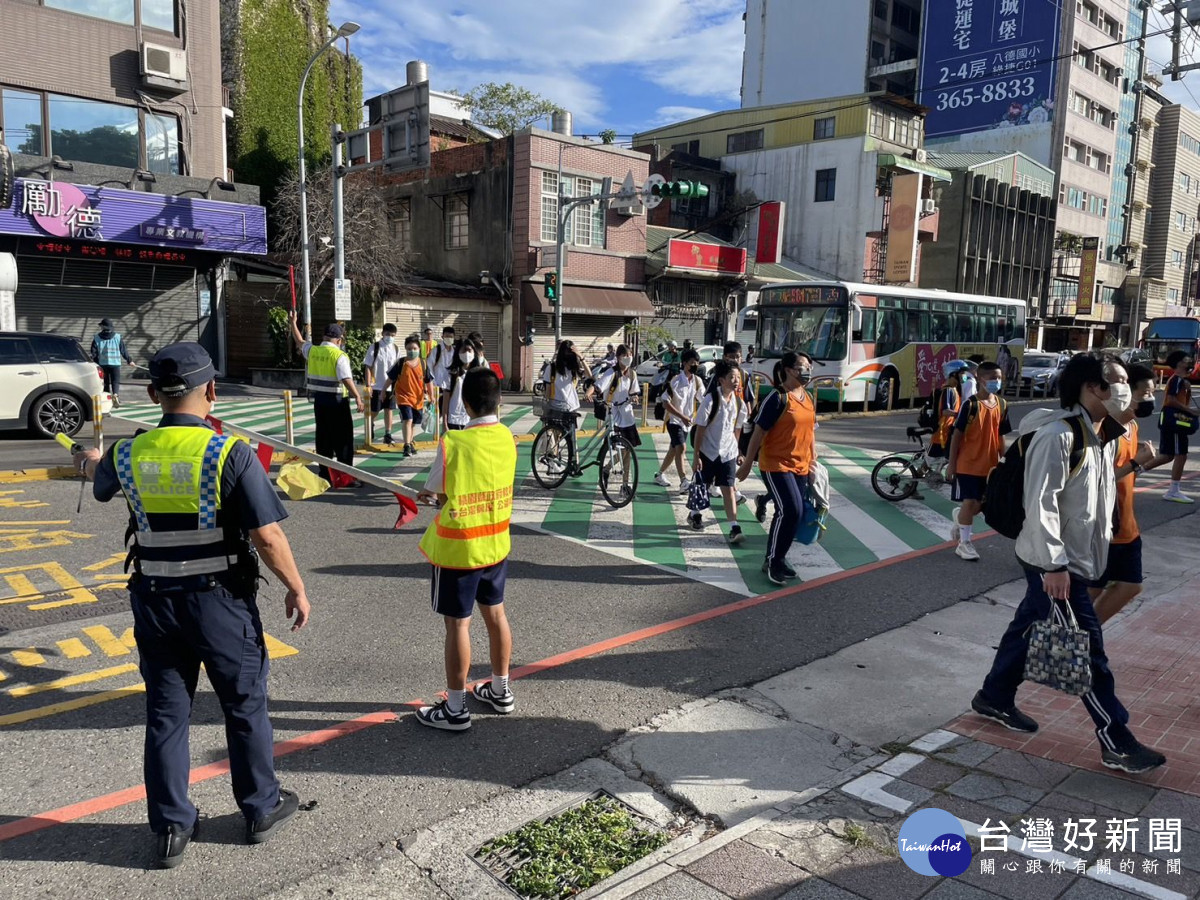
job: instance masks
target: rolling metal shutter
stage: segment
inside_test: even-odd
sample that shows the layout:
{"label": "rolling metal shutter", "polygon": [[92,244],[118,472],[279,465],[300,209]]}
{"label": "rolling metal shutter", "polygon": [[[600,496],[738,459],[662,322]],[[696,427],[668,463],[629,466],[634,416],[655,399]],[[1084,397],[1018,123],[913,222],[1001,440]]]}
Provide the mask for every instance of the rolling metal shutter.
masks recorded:
{"label": "rolling metal shutter", "polygon": [[[578,352],[588,361],[605,355],[607,343],[620,345],[625,339],[624,317],[563,314],[563,338],[573,341]],[[533,349],[534,377],[540,374],[542,362],[552,357],[555,349],[553,316],[538,314],[533,318],[536,331]]]}
{"label": "rolling metal shutter", "polygon": [[161,346],[181,340],[201,341],[201,321],[198,317],[195,268],[86,260],[18,257],[19,288],[16,294],[17,323],[20,330],[50,332],[79,339],[87,350],[102,318],[111,318],[136,363],[143,365]]}
{"label": "rolling metal shutter", "polygon": [[489,361],[497,362],[501,361],[500,332],[500,312],[493,307],[489,308],[475,301],[443,298],[430,298],[428,303],[420,304],[414,298],[401,302],[385,302],[385,321],[396,325],[400,342],[413,333],[419,334],[427,326],[433,328],[435,340],[440,339],[442,328],[448,325],[454,327],[458,338],[465,337],[469,332],[476,331],[482,333],[486,355]]}
{"label": "rolling metal shutter", "polygon": [[656,317],[649,320],[649,324],[654,327],[660,327],[682,346],[684,340],[690,339],[697,346],[708,344],[707,335],[709,328],[709,321],[708,317],[694,318],[664,318]]}

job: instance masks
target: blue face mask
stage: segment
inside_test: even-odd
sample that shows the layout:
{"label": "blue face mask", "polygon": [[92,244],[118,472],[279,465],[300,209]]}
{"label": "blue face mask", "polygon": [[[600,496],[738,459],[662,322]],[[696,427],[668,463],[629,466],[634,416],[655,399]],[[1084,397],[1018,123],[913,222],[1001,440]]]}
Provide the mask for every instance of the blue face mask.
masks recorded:
{"label": "blue face mask", "polygon": [[989,393],[998,394],[1001,388],[1002,384],[1001,380],[997,379],[995,379],[984,382],[986,388]]}

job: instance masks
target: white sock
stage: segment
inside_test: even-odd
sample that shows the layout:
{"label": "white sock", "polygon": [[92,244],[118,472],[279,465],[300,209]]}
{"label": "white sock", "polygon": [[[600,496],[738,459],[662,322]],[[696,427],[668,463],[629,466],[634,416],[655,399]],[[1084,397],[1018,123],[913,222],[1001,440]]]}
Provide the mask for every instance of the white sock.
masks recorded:
{"label": "white sock", "polygon": [[498,675],[493,673],[491,677],[491,688],[494,695],[498,697],[502,697],[506,695],[508,691],[508,687],[509,675]]}
{"label": "white sock", "polygon": [[973,524],[966,525],[960,525],[960,543],[971,543],[972,537],[972,532]]}
{"label": "white sock", "polygon": [[1176,481],[1172,480],[1170,486],[1168,493],[1174,494],[1178,494],[1181,492],[1180,481]]}
{"label": "white sock", "polygon": [[447,708],[450,713],[455,714],[460,714],[465,710],[466,702],[466,690],[459,690],[447,689]]}

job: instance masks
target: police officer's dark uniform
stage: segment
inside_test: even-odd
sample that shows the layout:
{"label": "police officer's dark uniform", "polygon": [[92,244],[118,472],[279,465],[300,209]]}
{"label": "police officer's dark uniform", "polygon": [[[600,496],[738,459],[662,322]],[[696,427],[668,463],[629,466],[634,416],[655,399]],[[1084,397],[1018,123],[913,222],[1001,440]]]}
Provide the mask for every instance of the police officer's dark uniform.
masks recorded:
{"label": "police officer's dark uniform", "polygon": [[[273,767],[273,734],[267,708],[268,659],[256,600],[258,561],[247,532],[280,521],[288,515],[246,441],[216,434],[204,420],[194,415],[166,413],[155,429],[116,443],[96,467],[94,495],[105,503],[122,491],[130,508],[130,593],[140,665],[148,694],[144,768],[150,826],[157,835],[159,861],[168,868],[177,864],[198,823],[198,812],[187,796],[190,767],[188,740],[190,710],[202,662],[224,712],[233,791],[247,824],[247,840],[260,843],[295,813],[299,800],[293,792],[281,791]],[[166,347],[150,361],[149,372],[156,391],[170,398],[206,384],[215,376],[210,357],[199,344],[183,343]]]}

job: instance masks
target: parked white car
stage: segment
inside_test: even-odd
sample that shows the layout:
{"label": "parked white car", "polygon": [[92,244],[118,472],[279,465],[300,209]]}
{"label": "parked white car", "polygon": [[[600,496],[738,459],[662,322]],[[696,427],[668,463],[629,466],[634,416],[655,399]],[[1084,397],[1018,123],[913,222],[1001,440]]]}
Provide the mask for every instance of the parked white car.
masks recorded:
{"label": "parked white car", "polygon": [[1068,362],[1068,358],[1057,353],[1040,353],[1027,351],[1024,355],[1019,386],[1020,393],[1029,396],[1036,394],[1046,397],[1057,395],[1058,378]]}
{"label": "parked white car", "polygon": [[[715,363],[723,357],[723,345],[702,345],[692,348],[698,351],[701,365],[699,374],[706,380],[710,376]],[[644,381],[654,376],[661,368],[663,359],[669,351],[663,351],[636,365],[635,370],[640,380]],[[677,352],[683,353],[682,348]]]}
{"label": "parked white car", "polygon": [[111,396],[103,391],[102,371],[88,357],[80,343],[73,338],[47,333],[23,332],[0,332],[0,429],[29,429],[38,435],[51,438],[59,432],[74,436],[93,415],[93,398],[99,397],[101,414],[107,413],[111,407]]}

